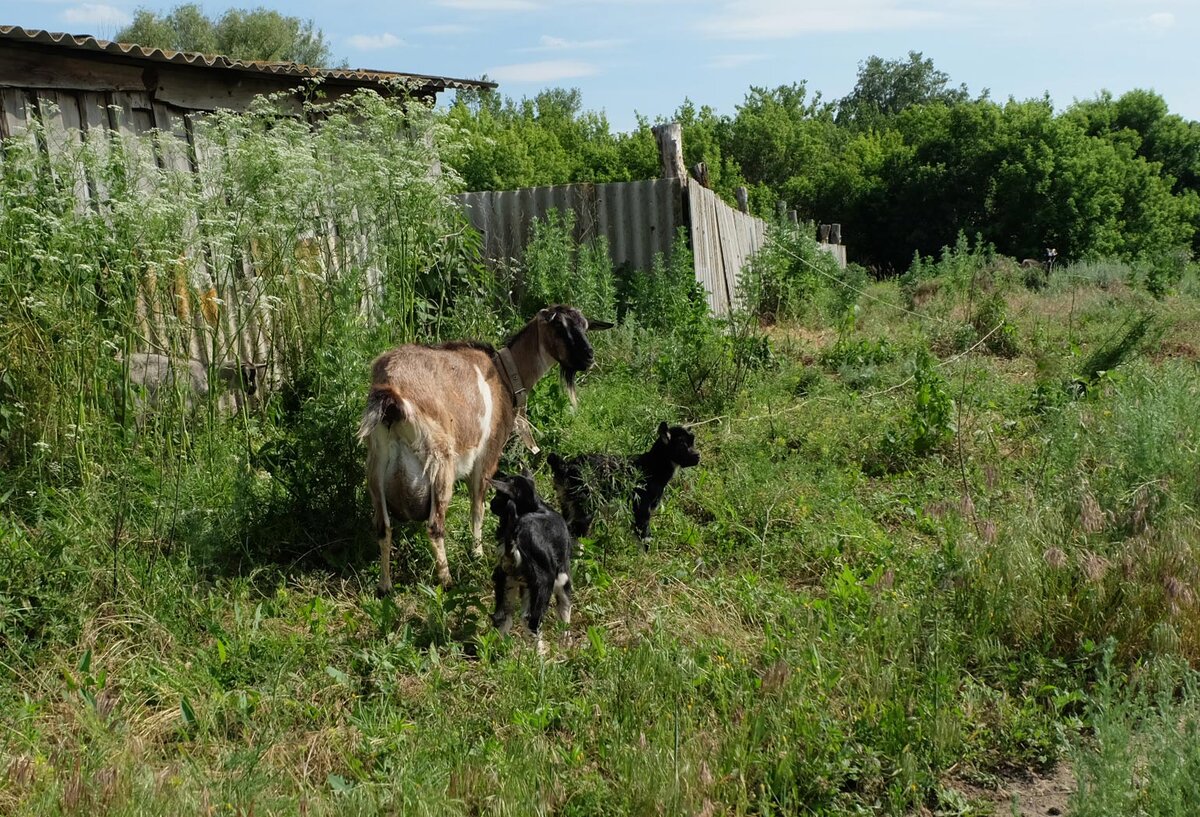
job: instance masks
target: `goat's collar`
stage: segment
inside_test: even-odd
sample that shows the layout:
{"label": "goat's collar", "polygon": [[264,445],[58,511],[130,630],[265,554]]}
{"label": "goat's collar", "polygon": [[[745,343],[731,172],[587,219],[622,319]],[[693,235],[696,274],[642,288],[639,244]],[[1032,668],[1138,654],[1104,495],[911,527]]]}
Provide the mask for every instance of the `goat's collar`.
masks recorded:
{"label": "goat's collar", "polygon": [[506,377],[511,390],[514,407],[523,410],[527,402],[528,392],[522,381],[516,364],[510,349],[507,347],[503,347],[495,354],[499,364]]}
{"label": "goat's collar", "polygon": [[528,396],[528,391],[522,381],[516,363],[508,346],[502,348],[494,355],[498,364],[508,382],[512,395],[513,406],[515,409],[514,430],[523,443],[533,454],[537,454],[540,450],[533,436],[533,430],[526,416],[526,407]]}

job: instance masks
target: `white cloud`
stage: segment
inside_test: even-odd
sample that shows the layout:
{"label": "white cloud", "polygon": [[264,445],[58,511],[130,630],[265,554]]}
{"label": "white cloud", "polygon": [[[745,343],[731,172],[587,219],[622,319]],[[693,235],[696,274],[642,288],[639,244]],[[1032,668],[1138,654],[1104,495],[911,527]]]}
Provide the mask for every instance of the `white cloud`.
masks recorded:
{"label": "white cloud", "polygon": [[60,15],[65,22],[72,25],[103,26],[119,27],[128,24],[132,19],[129,14],[122,10],[106,4],[83,3],[66,9]]}
{"label": "white cloud", "polygon": [[783,39],[809,33],[897,29],[910,28],[938,22],[945,18],[942,12],[914,8],[900,0],[850,0],[814,6],[787,0],[725,0],[717,13],[701,19],[696,25],[699,30],[710,38],[745,40]]}
{"label": "white cloud", "polygon": [[530,0],[435,0],[439,5],[449,8],[477,11],[529,11],[538,8],[538,4]]}
{"label": "white cloud", "polygon": [[376,35],[366,35],[360,34],[347,37],[347,43],[353,48],[360,50],[379,50],[404,45],[404,41],[389,32]]}
{"label": "white cloud", "polygon": [[713,57],[709,62],[709,66],[716,69],[731,69],[754,62],[765,60],[768,55],[760,54],[724,54]]}
{"label": "white cloud", "polygon": [[465,25],[455,24],[436,24],[434,25],[427,25],[418,27],[414,30],[418,33],[434,35],[448,35],[463,34],[471,32],[476,29]]}
{"label": "white cloud", "polygon": [[543,35],[540,39],[540,44],[535,47],[520,49],[521,51],[532,52],[609,49],[625,44],[628,40],[620,39],[571,40],[547,35]]}
{"label": "white cloud", "polygon": [[1149,15],[1146,19],[1146,23],[1152,28],[1159,30],[1165,30],[1174,26],[1175,22],[1175,17],[1173,13],[1167,12],[1159,12]]}
{"label": "white cloud", "polygon": [[490,68],[485,72],[490,79],[503,82],[547,82],[594,75],[598,73],[597,66],[586,62],[567,60],[549,60],[506,65]]}

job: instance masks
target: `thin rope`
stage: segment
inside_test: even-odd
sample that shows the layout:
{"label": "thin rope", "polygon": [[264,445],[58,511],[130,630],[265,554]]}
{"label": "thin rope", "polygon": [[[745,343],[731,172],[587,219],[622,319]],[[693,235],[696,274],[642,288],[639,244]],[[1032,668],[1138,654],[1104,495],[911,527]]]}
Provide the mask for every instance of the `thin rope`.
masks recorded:
{"label": "thin rope", "polygon": [[[797,410],[814,401],[820,400],[834,402],[835,398],[831,397],[813,397],[804,399],[788,407],[775,412],[743,418],[741,422],[751,422],[778,417]],[[963,358],[981,346],[994,334],[1004,326],[1003,320],[994,327],[969,348],[943,361],[939,361],[934,368],[942,368],[950,365]],[[896,391],[915,379],[915,373],[902,381],[885,389],[863,395],[861,399],[868,400]],[[684,424],[685,428],[693,428],[715,422],[732,419],[732,415],[725,414],[692,423]]]}
{"label": "thin rope", "polygon": [[876,302],[924,320],[928,320],[950,325],[949,321],[935,316],[919,313],[889,301],[874,296],[825,271],[805,258],[793,252],[785,247],[781,247],[782,251],[787,255],[805,264],[818,273],[865,298]]}

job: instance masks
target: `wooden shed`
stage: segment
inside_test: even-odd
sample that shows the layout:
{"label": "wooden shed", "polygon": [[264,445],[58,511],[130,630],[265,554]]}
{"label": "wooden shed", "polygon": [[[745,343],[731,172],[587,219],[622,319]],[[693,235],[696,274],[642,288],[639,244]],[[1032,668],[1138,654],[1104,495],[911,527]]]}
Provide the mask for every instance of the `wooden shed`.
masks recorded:
{"label": "wooden shed", "polygon": [[332,99],[360,88],[371,88],[383,94],[394,94],[399,86],[418,98],[430,100],[446,89],[475,89],[495,87],[493,83],[439,76],[360,69],[324,69],[292,63],[248,61],[219,56],[179,52],[96,39],[91,36],[28,30],[15,26],[0,26],[0,136],[10,136],[20,125],[13,119],[24,116],[24,109],[36,107],[36,99],[46,99],[77,113],[63,115],[87,126],[97,111],[109,110],[114,105],[128,112],[140,130],[156,127],[170,131],[172,119],[191,112],[246,108],[256,95],[292,90],[307,80],[320,79],[323,92]]}
{"label": "wooden shed", "polygon": [[[146,147],[138,157],[145,167],[202,178],[213,153],[195,122],[202,114],[220,109],[244,111],[258,95],[273,94],[284,111],[291,100],[301,114],[310,81],[317,81],[325,102],[365,89],[432,102],[444,90],[493,88],[495,83],[447,77],[360,69],[321,69],[301,64],[236,60],[228,57],[169,51],[67,34],[0,25],[0,138],[6,144],[22,141],[53,160],[68,157],[81,145],[126,142]],[[252,245],[236,257],[214,262],[207,241],[196,226],[199,215],[189,220],[173,270],[139,270],[137,349],[193,358],[205,364],[231,358],[262,361],[275,359],[268,309],[263,299]],[[304,240],[316,247],[323,242],[366,254],[369,243],[359,224],[347,222]],[[83,209],[103,214],[108,202],[102,182],[80,170],[69,181]],[[378,270],[364,261],[367,286],[377,286]],[[146,175],[148,195],[154,195],[154,171]],[[8,153],[0,151],[0,173],[5,172]],[[92,139],[99,134],[112,135],[114,140]]]}

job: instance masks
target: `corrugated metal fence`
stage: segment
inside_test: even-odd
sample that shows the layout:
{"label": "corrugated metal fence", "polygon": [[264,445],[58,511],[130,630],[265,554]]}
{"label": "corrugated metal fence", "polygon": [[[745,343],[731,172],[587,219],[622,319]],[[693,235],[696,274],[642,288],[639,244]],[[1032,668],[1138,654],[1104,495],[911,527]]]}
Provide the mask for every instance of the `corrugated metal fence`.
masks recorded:
{"label": "corrugated metal fence", "polygon": [[545,219],[552,210],[573,212],[575,216],[575,239],[580,242],[603,236],[607,238],[614,266],[630,265],[634,269],[649,269],[655,253],[669,253],[676,229],[684,223],[680,181],[673,178],[624,183],[556,185],[505,191],[488,191],[463,194],[459,198],[471,223],[483,235],[486,258],[498,264],[522,258],[535,219]]}
{"label": "corrugated metal fence", "polygon": [[745,263],[764,244],[766,223],[729,207],[710,190],[694,183],[684,186],[679,179],[657,179],[624,183],[559,185],[498,192],[470,192],[459,197],[473,226],[483,234],[486,257],[494,264],[506,264],[522,257],[535,219],[545,219],[552,210],[571,211],[575,214],[575,238],[582,241],[605,235],[614,267],[648,270],[656,253],[669,255],[677,228],[686,226],[692,245],[696,276],[709,295],[709,306],[716,315],[726,315],[736,297],[740,275]]}

